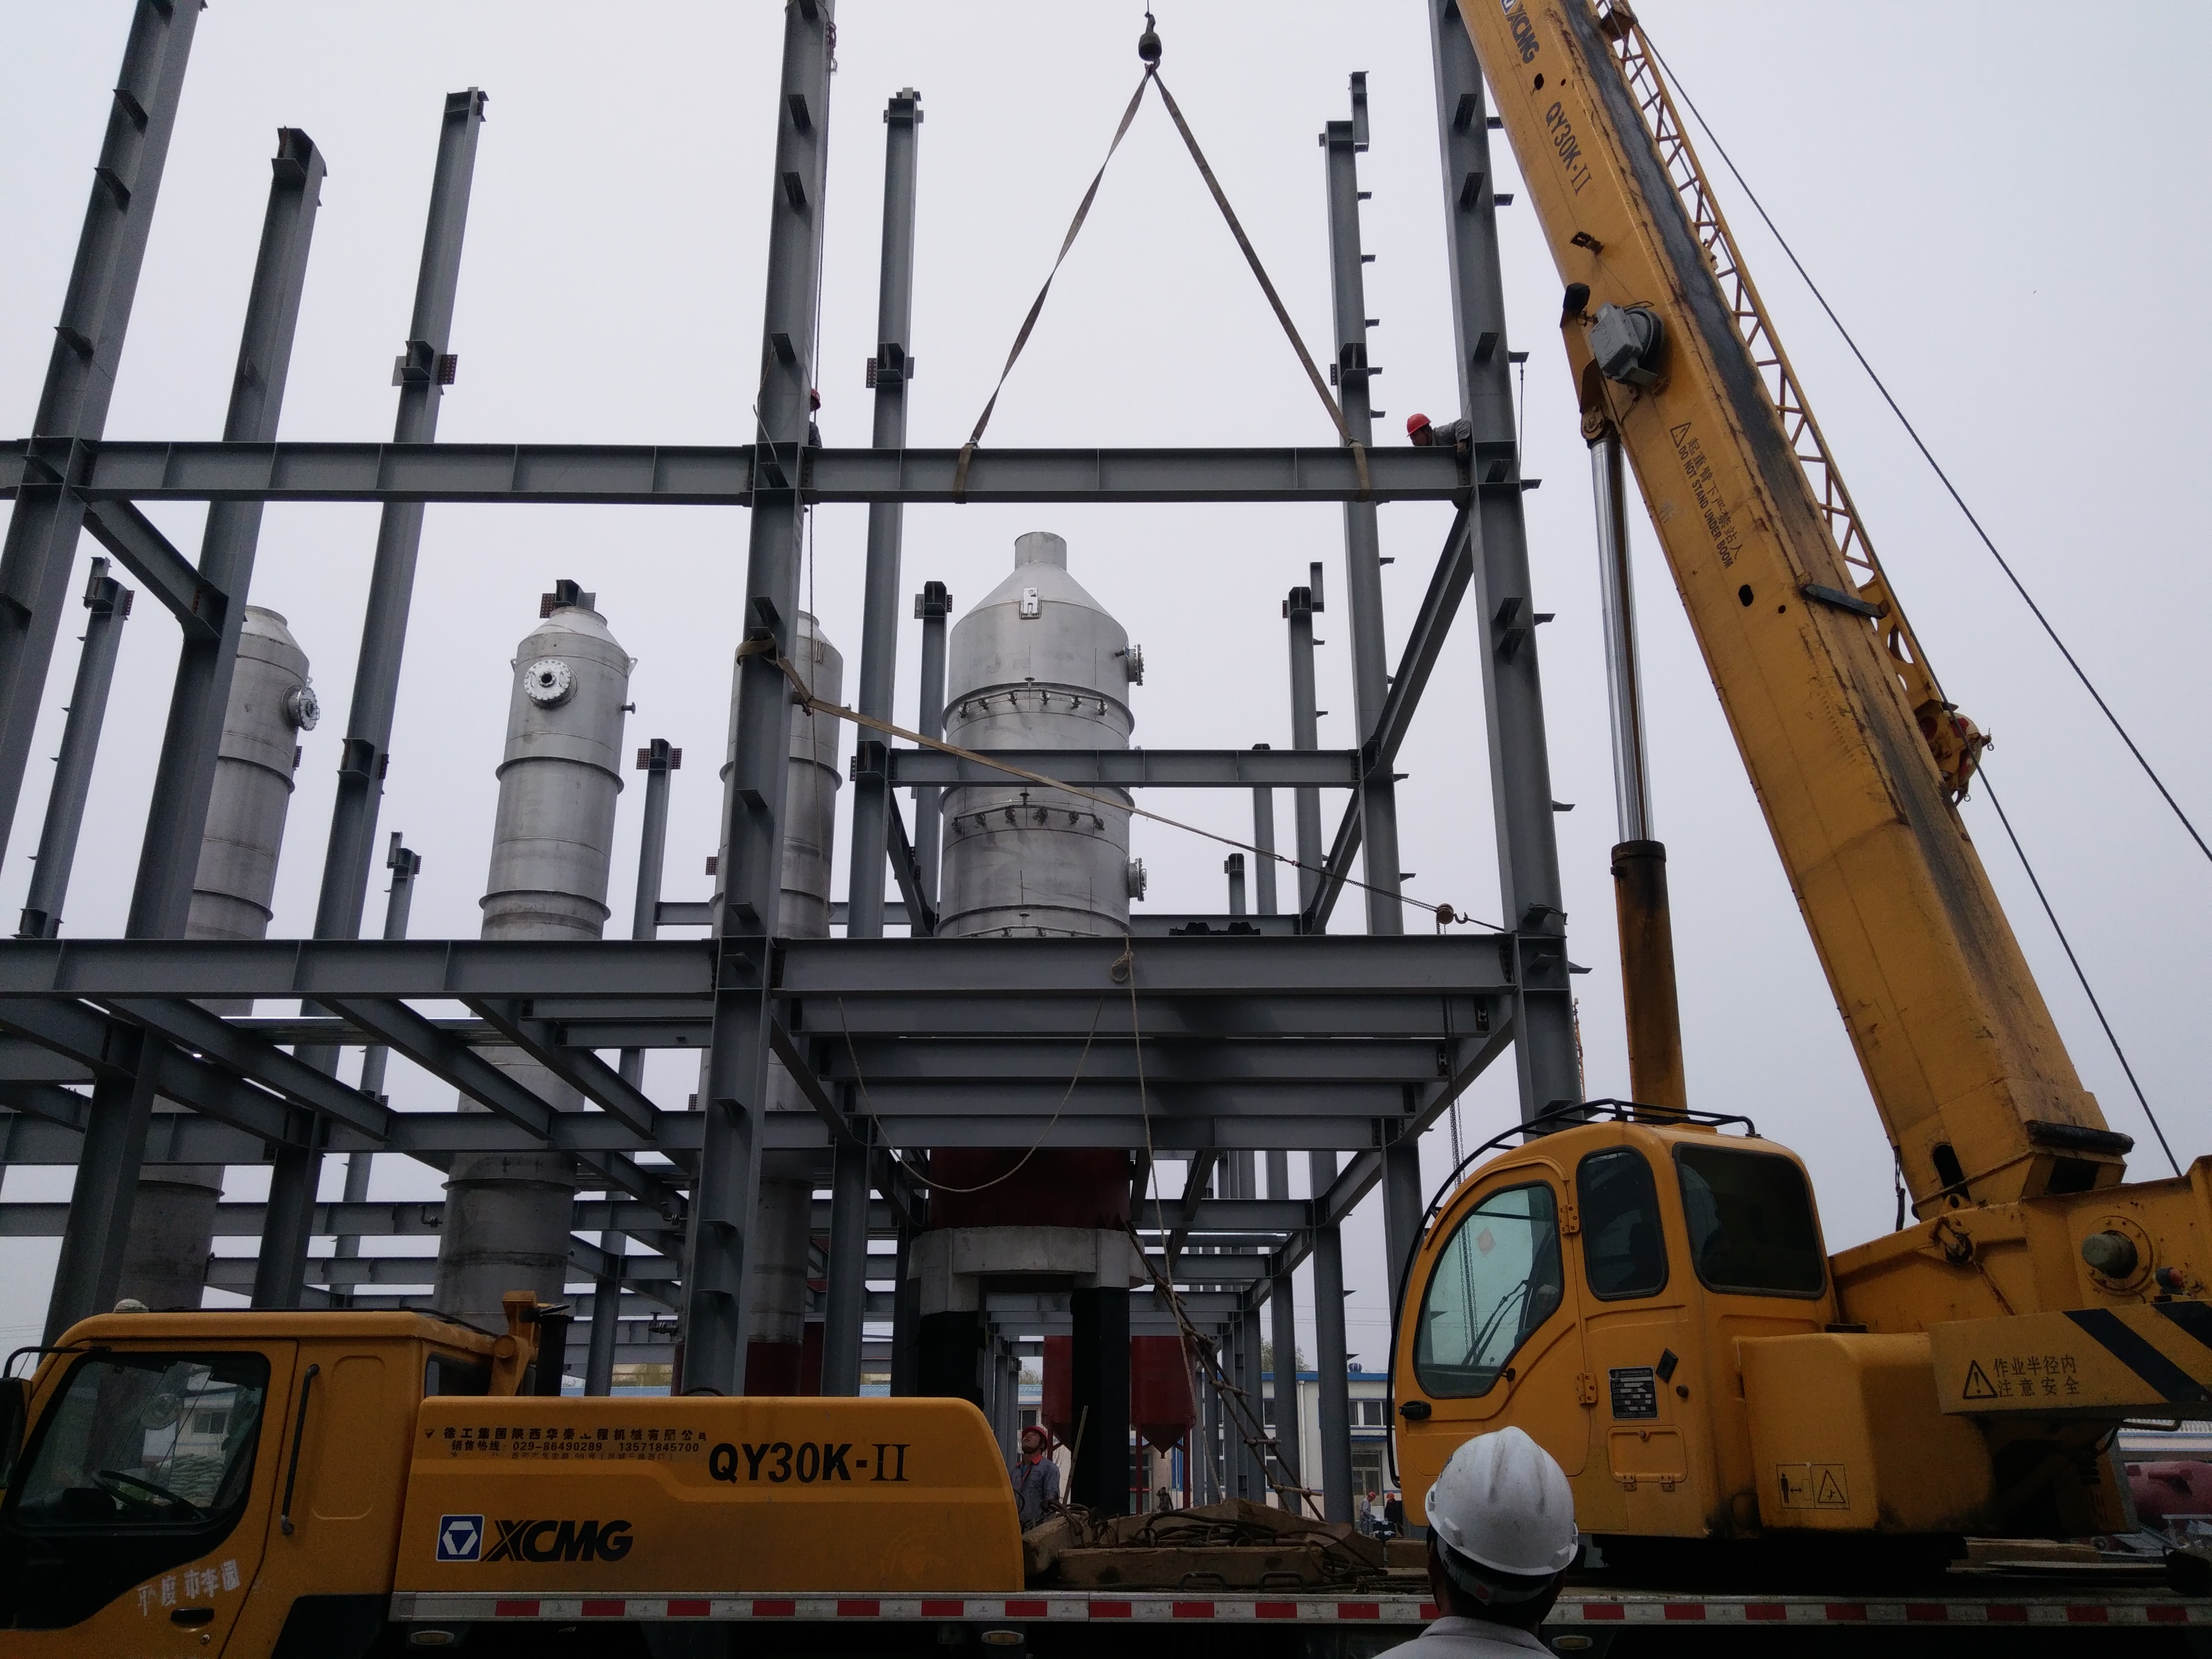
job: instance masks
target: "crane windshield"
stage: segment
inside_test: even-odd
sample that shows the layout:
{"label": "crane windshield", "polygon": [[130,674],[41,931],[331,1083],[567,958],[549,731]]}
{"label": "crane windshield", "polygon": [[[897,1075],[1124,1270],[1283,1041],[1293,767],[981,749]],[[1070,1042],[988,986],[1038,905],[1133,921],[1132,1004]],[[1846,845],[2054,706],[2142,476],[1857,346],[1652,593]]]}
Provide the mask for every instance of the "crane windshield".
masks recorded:
{"label": "crane windshield", "polygon": [[1816,1297],[1825,1288],[1825,1256],[1807,1182],[1800,1167],[1787,1157],[1717,1146],[1678,1145],[1675,1154],[1692,1256],[1700,1280],[1711,1291]]}
{"label": "crane windshield", "polygon": [[1477,1396],[1490,1391],[1519,1346],[1561,1305],[1563,1289],[1555,1194],[1541,1182],[1504,1189],[1486,1196],[1462,1220],[1438,1258],[1425,1292],[1415,1346],[1415,1371],[1422,1389],[1432,1398]]}

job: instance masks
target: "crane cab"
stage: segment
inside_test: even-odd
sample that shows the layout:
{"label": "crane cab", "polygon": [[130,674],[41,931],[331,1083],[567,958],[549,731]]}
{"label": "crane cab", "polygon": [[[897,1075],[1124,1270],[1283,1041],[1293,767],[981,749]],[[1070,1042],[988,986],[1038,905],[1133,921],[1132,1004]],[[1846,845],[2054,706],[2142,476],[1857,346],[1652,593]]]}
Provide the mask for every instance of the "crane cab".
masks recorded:
{"label": "crane cab", "polygon": [[1794,1153],[1717,1121],[1638,1121],[1622,1111],[1613,1121],[1578,1122],[1505,1152],[1482,1166],[1438,1209],[1419,1244],[1401,1310],[1395,1360],[1403,1489],[1417,1506],[1453,1449],[1471,1436],[1514,1424],[1554,1455],[1574,1486],[1577,1518],[1585,1533],[1688,1538],[1755,1533],[1762,1521],[1740,1346],[1750,1340],[1827,1332],[1837,1320],[1835,1297],[1809,1181]]}

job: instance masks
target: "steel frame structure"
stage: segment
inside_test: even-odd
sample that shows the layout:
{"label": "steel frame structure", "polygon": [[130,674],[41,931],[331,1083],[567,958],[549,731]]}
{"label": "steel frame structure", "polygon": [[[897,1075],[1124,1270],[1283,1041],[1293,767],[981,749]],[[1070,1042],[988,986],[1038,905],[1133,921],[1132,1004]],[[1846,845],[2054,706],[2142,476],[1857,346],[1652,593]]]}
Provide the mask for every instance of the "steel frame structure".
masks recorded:
{"label": "steel frame structure", "polygon": [[[0,1234],[63,1237],[50,1331],[112,1301],[141,1163],[273,1164],[270,1201],[221,1206],[218,1236],[259,1240],[254,1258],[217,1257],[210,1281],[268,1304],[420,1305],[427,1255],[309,1255],[310,1238],[428,1239],[441,1206],[315,1200],[325,1153],[400,1153],[439,1168],[463,1152],[550,1147],[574,1153],[602,1197],[577,1202],[571,1274],[585,1282],[572,1361],[663,1357],[680,1328],[689,1381],[743,1386],[745,1265],[763,1168],[824,1187],[825,1388],[858,1388],[863,1320],[904,1319],[902,1296],[873,1291],[923,1220],[925,1180],[895,1148],[976,1146],[1116,1147],[1188,1159],[1186,1188],[1145,1208],[1139,1231],[1194,1324],[1224,1339],[1225,1365],[1257,1382],[1260,1304],[1273,1301],[1273,1340],[1292,1342],[1291,1272],[1313,1261],[1325,1425],[1346,1448],[1340,1223],[1379,1184],[1395,1262],[1420,1218],[1419,1137],[1504,1048],[1515,1050],[1524,1120],[1579,1097],[1480,73],[1449,0],[1429,3],[1466,450],[1297,448],[976,451],[904,447],[919,95],[890,98],[874,447],[807,447],[835,0],[787,0],[757,442],[748,447],[447,444],[434,441],[483,93],[448,99],[392,443],[287,443],[276,428],[323,163],[304,133],[283,136],[230,417],[221,441],[107,441],[102,429],[198,8],[139,0],[33,435],[0,447],[0,492],[14,502],[0,573],[0,823],[13,819],[82,527],[175,618],[185,641],[126,939],[21,938],[0,948],[0,1163],[76,1165],[71,1203],[0,1205]],[[860,743],[846,938],[793,941],[777,930],[787,693],[776,663],[794,624],[802,514],[818,501],[871,504],[860,712],[890,718],[904,507],[959,501],[1341,503],[1361,744],[1323,751],[1312,740],[1310,588],[1290,596],[1295,747],[1018,754],[1009,760],[1080,785],[1251,789],[1261,848],[1273,846],[1273,790],[1297,800],[1298,904],[1278,915],[1271,862],[1223,915],[1145,919],[1124,940],[936,940],[930,931],[939,791],[981,780],[976,763],[921,746]],[[742,505],[751,510],[745,583],[730,594],[744,658],[721,905],[663,901],[651,833],[635,940],[552,945],[358,938],[422,513],[447,501]],[[229,945],[179,939],[264,504],[375,501],[385,508],[314,939]],[[1392,773],[1431,671],[1469,594],[1484,686],[1506,933],[1402,936]],[[1336,375],[1352,434],[1370,435],[1356,161],[1367,140],[1363,76],[1354,76],[1352,118],[1325,128]],[[1450,500],[1459,509],[1394,673],[1383,655],[1377,504]],[[335,1075],[347,1048],[396,1051],[489,1111],[404,1112]],[[671,1110],[643,1092],[635,1056],[659,1047],[705,1052],[704,1098]],[[557,1112],[485,1060],[489,1046],[519,1047],[584,1095],[585,1110]],[[922,594],[925,737],[941,716],[945,595],[934,582]],[[214,503],[198,561],[170,544],[136,504],[181,499]],[[989,1310],[1002,1340],[1066,1325],[1065,1297],[994,1295]],[[1324,931],[1364,848],[1367,933]],[[298,1000],[299,1015],[216,1016],[195,999]],[[809,1110],[765,1110],[771,1055],[791,1072]],[[1347,1462],[1319,1475],[1332,1515],[1350,1516]],[[1138,1291],[1133,1328],[1172,1330],[1170,1310]],[[1322,844],[1321,789],[1348,791],[1343,820]],[[1288,1198],[1291,1152],[1310,1154],[1313,1198]],[[1258,1471],[1232,1455],[1221,1478],[1249,1486]]]}

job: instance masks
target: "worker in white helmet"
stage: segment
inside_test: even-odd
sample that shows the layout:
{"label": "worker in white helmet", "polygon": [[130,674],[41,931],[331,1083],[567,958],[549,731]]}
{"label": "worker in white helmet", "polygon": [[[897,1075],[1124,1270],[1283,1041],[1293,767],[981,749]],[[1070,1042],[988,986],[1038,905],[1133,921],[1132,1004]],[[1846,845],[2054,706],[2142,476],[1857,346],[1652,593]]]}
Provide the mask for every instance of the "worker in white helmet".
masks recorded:
{"label": "worker in white helmet", "polygon": [[1522,1430],[1510,1426],[1468,1440],[1455,1451],[1427,1495],[1428,1571],[1439,1616],[1418,1638],[1388,1651],[1407,1659],[1463,1659],[1548,1650],[1535,1633],[1557,1597],[1565,1571],[1576,1559],[1579,1548],[1571,1489],[1557,1462]]}

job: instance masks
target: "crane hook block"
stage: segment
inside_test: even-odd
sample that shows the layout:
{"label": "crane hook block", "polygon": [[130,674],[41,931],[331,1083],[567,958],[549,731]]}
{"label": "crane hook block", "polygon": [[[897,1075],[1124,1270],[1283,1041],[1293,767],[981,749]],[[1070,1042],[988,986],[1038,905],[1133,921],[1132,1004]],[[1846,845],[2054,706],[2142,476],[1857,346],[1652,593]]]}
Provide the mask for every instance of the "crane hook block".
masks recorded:
{"label": "crane hook block", "polygon": [[1163,54],[1162,42],[1155,28],[1152,15],[1148,11],[1146,15],[1146,28],[1140,35],[1137,47],[1140,60],[1149,66],[1158,66]]}

